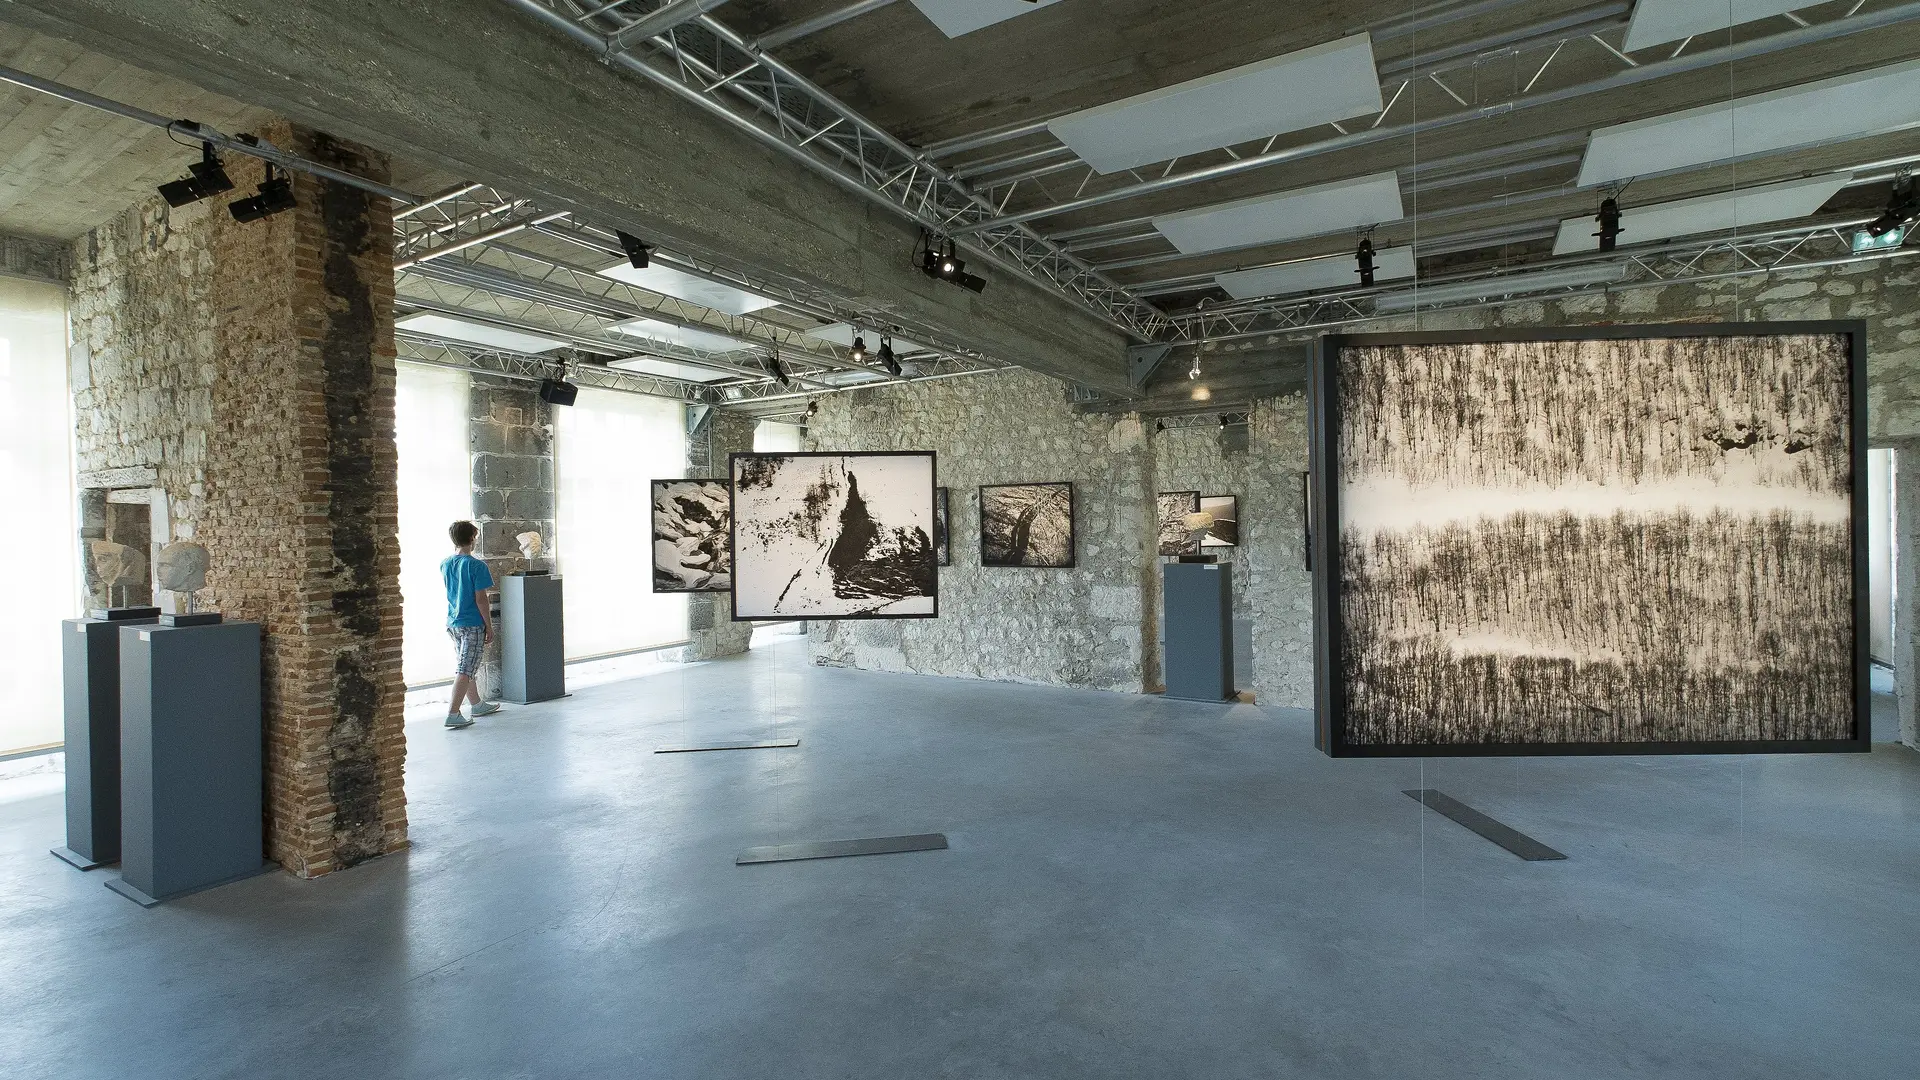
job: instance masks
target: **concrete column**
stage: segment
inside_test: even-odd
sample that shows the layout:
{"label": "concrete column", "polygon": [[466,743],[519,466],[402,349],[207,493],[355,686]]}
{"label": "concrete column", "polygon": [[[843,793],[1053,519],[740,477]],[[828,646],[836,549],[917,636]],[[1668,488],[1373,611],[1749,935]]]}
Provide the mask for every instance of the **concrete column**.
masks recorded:
{"label": "concrete column", "polygon": [[[497,582],[512,571],[526,569],[516,537],[529,530],[541,533],[547,553],[542,565],[551,569],[556,548],[556,469],[553,448],[553,407],[540,400],[536,384],[475,374],[470,384],[469,443],[473,493],[473,519],[481,531],[474,553],[485,561]],[[499,640],[488,649],[481,676],[482,693],[491,696],[499,694]]]}
{"label": "concrete column", "polygon": [[[261,163],[235,157],[226,162],[236,192],[176,210],[151,197],[76,243],[73,255],[74,381],[81,471],[140,469],[150,474],[169,539],[196,539],[212,556],[205,600],[231,617],[263,624],[263,700],[267,733],[267,854],[293,873],[314,877],[406,845],[394,405],[391,221],[385,201],[299,174],[292,177],[296,207],[251,224],[233,221],[225,206],[263,181]],[[313,132],[276,122],[258,132],[278,145],[364,175],[385,177],[384,158]]]}
{"label": "concrete column", "polygon": [[[752,634],[752,623],[733,623],[729,595],[724,593],[691,594],[688,599],[688,644],[683,659],[694,661],[739,654],[748,651]],[[752,451],[757,421],[751,415],[715,410],[702,427],[689,439],[687,476],[691,478],[725,478],[729,476],[731,453]]]}
{"label": "concrete column", "polygon": [[1915,635],[1916,623],[1920,623],[1920,512],[1920,441],[1897,443],[1894,456],[1896,519],[1894,541],[1897,584],[1893,623],[1894,673],[1902,742],[1920,750],[1920,650],[1920,636]]}

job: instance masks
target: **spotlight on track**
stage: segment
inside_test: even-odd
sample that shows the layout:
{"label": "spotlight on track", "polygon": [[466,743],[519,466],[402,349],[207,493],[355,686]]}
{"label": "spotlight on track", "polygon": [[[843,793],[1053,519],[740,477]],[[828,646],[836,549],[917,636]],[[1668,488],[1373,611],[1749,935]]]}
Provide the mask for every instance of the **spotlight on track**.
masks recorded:
{"label": "spotlight on track", "polygon": [[863,337],[856,333],[851,345],[851,358],[856,362],[864,362],[867,355],[867,347]]}
{"label": "spotlight on track", "polygon": [[1355,254],[1358,274],[1361,286],[1372,286],[1375,282],[1375,265],[1374,260],[1375,250],[1369,236],[1363,236],[1359,242]]}
{"label": "spotlight on track", "polygon": [[203,154],[201,161],[190,164],[188,176],[160,185],[158,191],[172,207],[178,208],[232,189],[234,185],[216,154],[212,142],[202,142]]}
{"label": "spotlight on track", "polygon": [[1884,213],[1867,226],[1866,231],[1872,238],[1877,238],[1897,230],[1920,216],[1920,183],[1916,183],[1915,176],[1910,173],[1895,179],[1887,208]]}
{"label": "spotlight on track", "polygon": [[277,172],[270,161],[266,166],[265,177],[254,195],[234,201],[228,206],[233,219],[243,223],[256,221],[293,208],[296,204],[289,176],[282,172]]}
{"label": "spotlight on track", "polygon": [[566,381],[563,376],[544,379],[539,387],[539,399],[554,406],[570,407],[576,403],[579,391],[578,386]]}
{"label": "spotlight on track", "polygon": [[791,385],[792,381],[790,372],[780,359],[776,351],[769,354],[768,365],[776,381],[783,387]]}
{"label": "spotlight on track", "polygon": [[1621,225],[1621,211],[1616,197],[1610,196],[1601,202],[1595,219],[1600,229],[1595,235],[1598,239],[1598,250],[1605,252],[1616,250],[1617,238],[1624,230]]}
{"label": "spotlight on track", "polygon": [[877,356],[883,368],[896,378],[903,376],[903,369],[897,358],[892,345],[891,338],[883,335]]}
{"label": "spotlight on track", "polygon": [[921,252],[920,267],[927,276],[940,280],[951,282],[976,293],[982,293],[987,285],[985,279],[967,272],[965,261],[959,258],[954,240],[948,239],[943,242],[928,234],[923,234],[923,248]]}
{"label": "spotlight on track", "polygon": [[623,231],[616,231],[616,235],[633,269],[645,269],[649,267],[650,253],[653,248],[638,238]]}

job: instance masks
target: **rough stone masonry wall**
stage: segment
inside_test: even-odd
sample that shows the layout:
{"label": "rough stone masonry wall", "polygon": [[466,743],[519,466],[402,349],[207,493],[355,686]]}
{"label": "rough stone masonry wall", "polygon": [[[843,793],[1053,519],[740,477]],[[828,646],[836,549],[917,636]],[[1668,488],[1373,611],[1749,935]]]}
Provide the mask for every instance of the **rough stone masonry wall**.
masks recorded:
{"label": "rough stone masonry wall", "polygon": [[[691,662],[744,653],[749,649],[753,630],[751,622],[733,622],[729,593],[701,593],[688,596],[688,643],[682,658]],[[757,423],[752,415],[715,410],[698,437],[688,440],[687,478],[729,478],[731,453],[752,451]]]}
{"label": "rough stone masonry wall", "polygon": [[[170,503],[173,536],[204,542],[212,555],[207,598],[230,617],[262,622],[267,784],[267,854],[293,873],[318,876],[406,844],[393,402],[392,279],[389,211],[382,200],[295,174],[296,209],[251,224],[233,222],[221,198],[173,211],[151,198],[75,244],[73,285],[75,390],[81,470],[151,467]],[[385,161],[319,135],[281,125],[259,133],[279,145],[367,176],[383,177]],[[229,158],[238,196],[261,181],[258,162]]]}
{"label": "rough stone masonry wall", "polygon": [[[1058,382],[1026,371],[1012,372],[824,396],[807,430],[807,449],[829,451],[935,449],[939,484],[950,489],[951,566],[940,568],[940,619],[928,620],[824,621],[810,626],[811,651],[817,664],[1079,686],[1137,692],[1158,679],[1158,658],[1153,651],[1156,611],[1149,586],[1157,572],[1149,541],[1154,534],[1152,454],[1137,418],[1073,414]],[[977,485],[1045,481],[1074,481],[1077,566],[1069,570],[980,566]]]}

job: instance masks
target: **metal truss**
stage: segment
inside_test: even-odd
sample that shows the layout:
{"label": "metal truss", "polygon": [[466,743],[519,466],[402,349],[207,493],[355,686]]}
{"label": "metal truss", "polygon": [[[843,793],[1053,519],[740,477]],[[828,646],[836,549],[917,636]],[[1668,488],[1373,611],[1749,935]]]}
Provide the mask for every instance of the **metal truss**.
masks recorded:
{"label": "metal truss", "polygon": [[[1458,310],[1595,293],[1694,283],[1801,269],[1812,269],[1920,255],[1920,245],[1854,255],[1850,232],[1868,222],[1867,217],[1732,238],[1719,238],[1634,251],[1554,260],[1515,267],[1504,275],[1471,275],[1428,282],[1479,281],[1486,286],[1481,298],[1420,307],[1421,313]],[[1373,304],[1380,295],[1408,292],[1406,282],[1366,290],[1345,290],[1336,294],[1257,301],[1211,307],[1173,316],[1173,343],[1202,345],[1330,329],[1385,317]],[[1502,289],[1502,277],[1525,277],[1542,270],[1612,262],[1630,267],[1622,281],[1550,290]]]}
{"label": "metal truss", "polygon": [[672,380],[560,358],[537,356],[475,346],[402,331],[396,335],[397,358],[400,362],[447,368],[520,381],[536,382],[562,375],[578,385],[682,400],[691,403],[710,403],[716,395],[713,391]]}
{"label": "metal truss", "polygon": [[1125,331],[1146,340],[1165,330],[1165,314],[1061,247],[1022,224],[980,228],[1003,210],[922,152],[911,147],[707,14],[640,41],[629,40],[625,33],[664,5],[633,2],[618,10],[583,8],[572,0],[504,0],[575,38],[607,59],[651,79],[834,180],[942,236],[967,233],[968,248],[1003,269],[1036,280]]}

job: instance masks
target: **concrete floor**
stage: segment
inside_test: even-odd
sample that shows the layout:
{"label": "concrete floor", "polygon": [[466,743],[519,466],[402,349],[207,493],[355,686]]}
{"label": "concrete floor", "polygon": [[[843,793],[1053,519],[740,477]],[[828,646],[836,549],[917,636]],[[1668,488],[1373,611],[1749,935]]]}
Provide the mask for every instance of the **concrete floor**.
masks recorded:
{"label": "concrete floor", "polygon": [[[428,715],[409,728],[413,851],[311,883],[273,874],[144,911],[45,854],[61,835],[52,789],[0,803],[0,1070],[5,1077],[334,1077],[1007,1078],[1847,1078],[1912,1075],[1920,1044],[1920,759],[1905,748],[1830,757],[1331,761],[1313,752],[1304,713],[805,667],[791,638],[772,652],[599,686],[448,734]],[[950,834],[950,851],[737,869],[731,858],[746,846],[934,830]],[[1570,854],[1566,863],[1525,863],[1399,793],[1436,786]],[[798,750],[653,756],[661,743],[798,734]]]}

